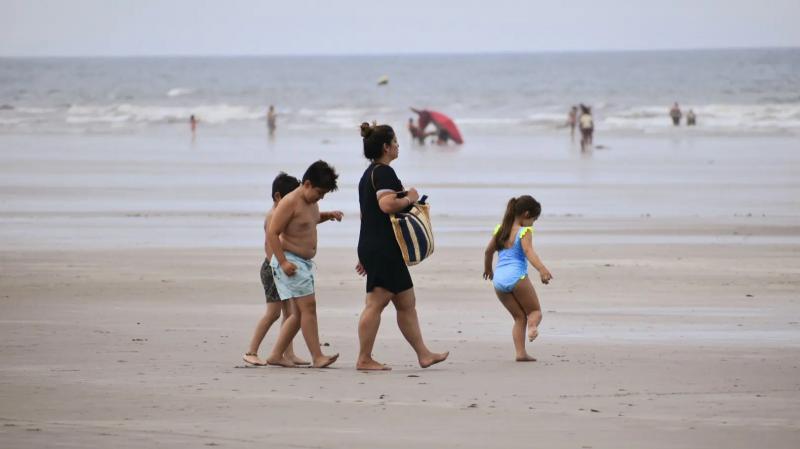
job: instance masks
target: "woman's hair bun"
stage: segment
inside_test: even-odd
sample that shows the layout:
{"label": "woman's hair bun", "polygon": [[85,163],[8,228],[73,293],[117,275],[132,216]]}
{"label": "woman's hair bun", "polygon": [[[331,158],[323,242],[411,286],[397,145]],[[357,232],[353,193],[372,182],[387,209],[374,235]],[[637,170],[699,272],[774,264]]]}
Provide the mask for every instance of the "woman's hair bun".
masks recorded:
{"label": "woman's hair bun", "polygon": [[371,135],[374,129],[373,126],[366,122],[363,122],[360,126],[360,132],[361,136],[365,139]]}

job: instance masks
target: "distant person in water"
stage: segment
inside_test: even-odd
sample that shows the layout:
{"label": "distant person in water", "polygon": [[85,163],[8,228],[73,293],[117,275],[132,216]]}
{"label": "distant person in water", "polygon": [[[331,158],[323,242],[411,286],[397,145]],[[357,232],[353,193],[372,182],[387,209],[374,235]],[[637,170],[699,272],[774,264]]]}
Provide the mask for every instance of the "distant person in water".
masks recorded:
{"label": "distant person in water", "polygon": [[591,110],[588,106],[582,104],[580,105],[581,113],[579,119],[579,124],[581,135],[581,150],[586,152],[586,149],[591,147],[593,140],[593,135],[594,125]]}
{"label": "distant person in water", "polygon": [[452,138],[447,130],[443,127],[438,127],[437,125],[437,129],[435,134],[437,137],[437,144],[440,145],[446,145],[450,139],[451,140],[453,139]]}
{"label": "distant person in water", "polygon": [[669,112],[671,118],[674,126],[679,126],[680,124],[680,120],[682,116],[682,113],[677,102],[675,102]]}
{"label": "distant person in water", "polygon": [[197,122],[198,122],[194,114],[193,113],[190,117],[189,122],[190,120],[190,125],[192,133],[194,133],[196,130]]}
{"label": "distant person in water", "polygon": [[577,114],[578,110],[576,106],[572,106],[568,113],[567,124],[570,128],[571,132],[571,138],[574,142],[574,135],[577,122]]}
{"label": "distant person in water", "polygon": [[274,134],[276,127],[276,113],[274,107],[274,105],[270,105],[267,114],[267,124],[268,130],[270,135]]}
{"label": "distant person in water", "polygon": [[696,116],[692,109],[690,109],[687,113],[686,120],[687,118],[687,126],[695,126],[696,124]]}
{"label": "distant person in water", "polygon": [[425,135],[424,131],[414,124],[413,118],[409,118],[407,126],[412,138],[412,141],[415,140],[421,145],[424,145],[425,141]]}

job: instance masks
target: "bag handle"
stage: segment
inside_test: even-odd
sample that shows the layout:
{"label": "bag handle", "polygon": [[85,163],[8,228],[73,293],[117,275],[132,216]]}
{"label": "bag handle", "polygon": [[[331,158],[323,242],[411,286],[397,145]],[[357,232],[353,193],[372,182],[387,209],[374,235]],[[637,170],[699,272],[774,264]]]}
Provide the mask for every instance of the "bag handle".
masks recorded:
{"label": "bag handle", "polygon": [[377,194],[377,192],[374,181],[374,172],[378,165],[384,165],[376,162],[371,171],[371,177],[370,175],[371,181],[371,185],[376,194]]}
{"label": "bag handle", "polygon": [[[380,165],[386,165],[384,164],[376,163],[373,167],[371,171],[370,180],[371,178],[371,186],[373,187],[373,191],[377,194],[377,191],[374,182],[374,172],[376,168]],[[422,204],[426,204],[426,201],[428,197],[427,195],[422,195],[422,197],[420,197],[416,203]]]}

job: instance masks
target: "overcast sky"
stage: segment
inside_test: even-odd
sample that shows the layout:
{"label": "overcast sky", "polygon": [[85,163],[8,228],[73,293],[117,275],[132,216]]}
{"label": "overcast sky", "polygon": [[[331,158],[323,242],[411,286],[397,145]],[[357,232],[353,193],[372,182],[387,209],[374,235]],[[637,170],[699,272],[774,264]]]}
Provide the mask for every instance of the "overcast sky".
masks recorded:
{"label": "overcast sky", "polygon": [[237,0],[0,0],[0,56],[55,56],[352,54],[467,52],[513,52],[754,47],[800,47],[800,0],[516,0],[426,0],[326,0],[320,1],[298,0],[275,1]]}

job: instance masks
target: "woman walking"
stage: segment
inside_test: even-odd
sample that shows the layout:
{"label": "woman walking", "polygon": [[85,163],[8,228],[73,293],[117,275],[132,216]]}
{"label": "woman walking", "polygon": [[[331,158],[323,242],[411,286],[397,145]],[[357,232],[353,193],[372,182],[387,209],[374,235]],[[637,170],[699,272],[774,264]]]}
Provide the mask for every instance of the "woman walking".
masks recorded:
{"label": "woman walking", "polygon": [[406,210],[420,198],[417,190],[412,187],[406,191],[390,164],[399,156],[399,146],[393,129],[387,125],[370,125],[363,122],[361,129],[365,157],[371,161],[359,182],[359,197],[361,216],[361,224],[358,247],[359,262],[356,269],[362,276],[366,274],[366,303],[360,318],[358,331],[360,344],[356,368],[360,370],[387,370],[392,369],[372,359],[372,351],[380,323],[382,310],[392,301],[396,309],[398,327],[416,353],[420,366],[426,368],[447,358],[450,352],[436,353],[429,351],[423,340],[415,305],[416,300],[411,277],[393,233],[389,215]]}

